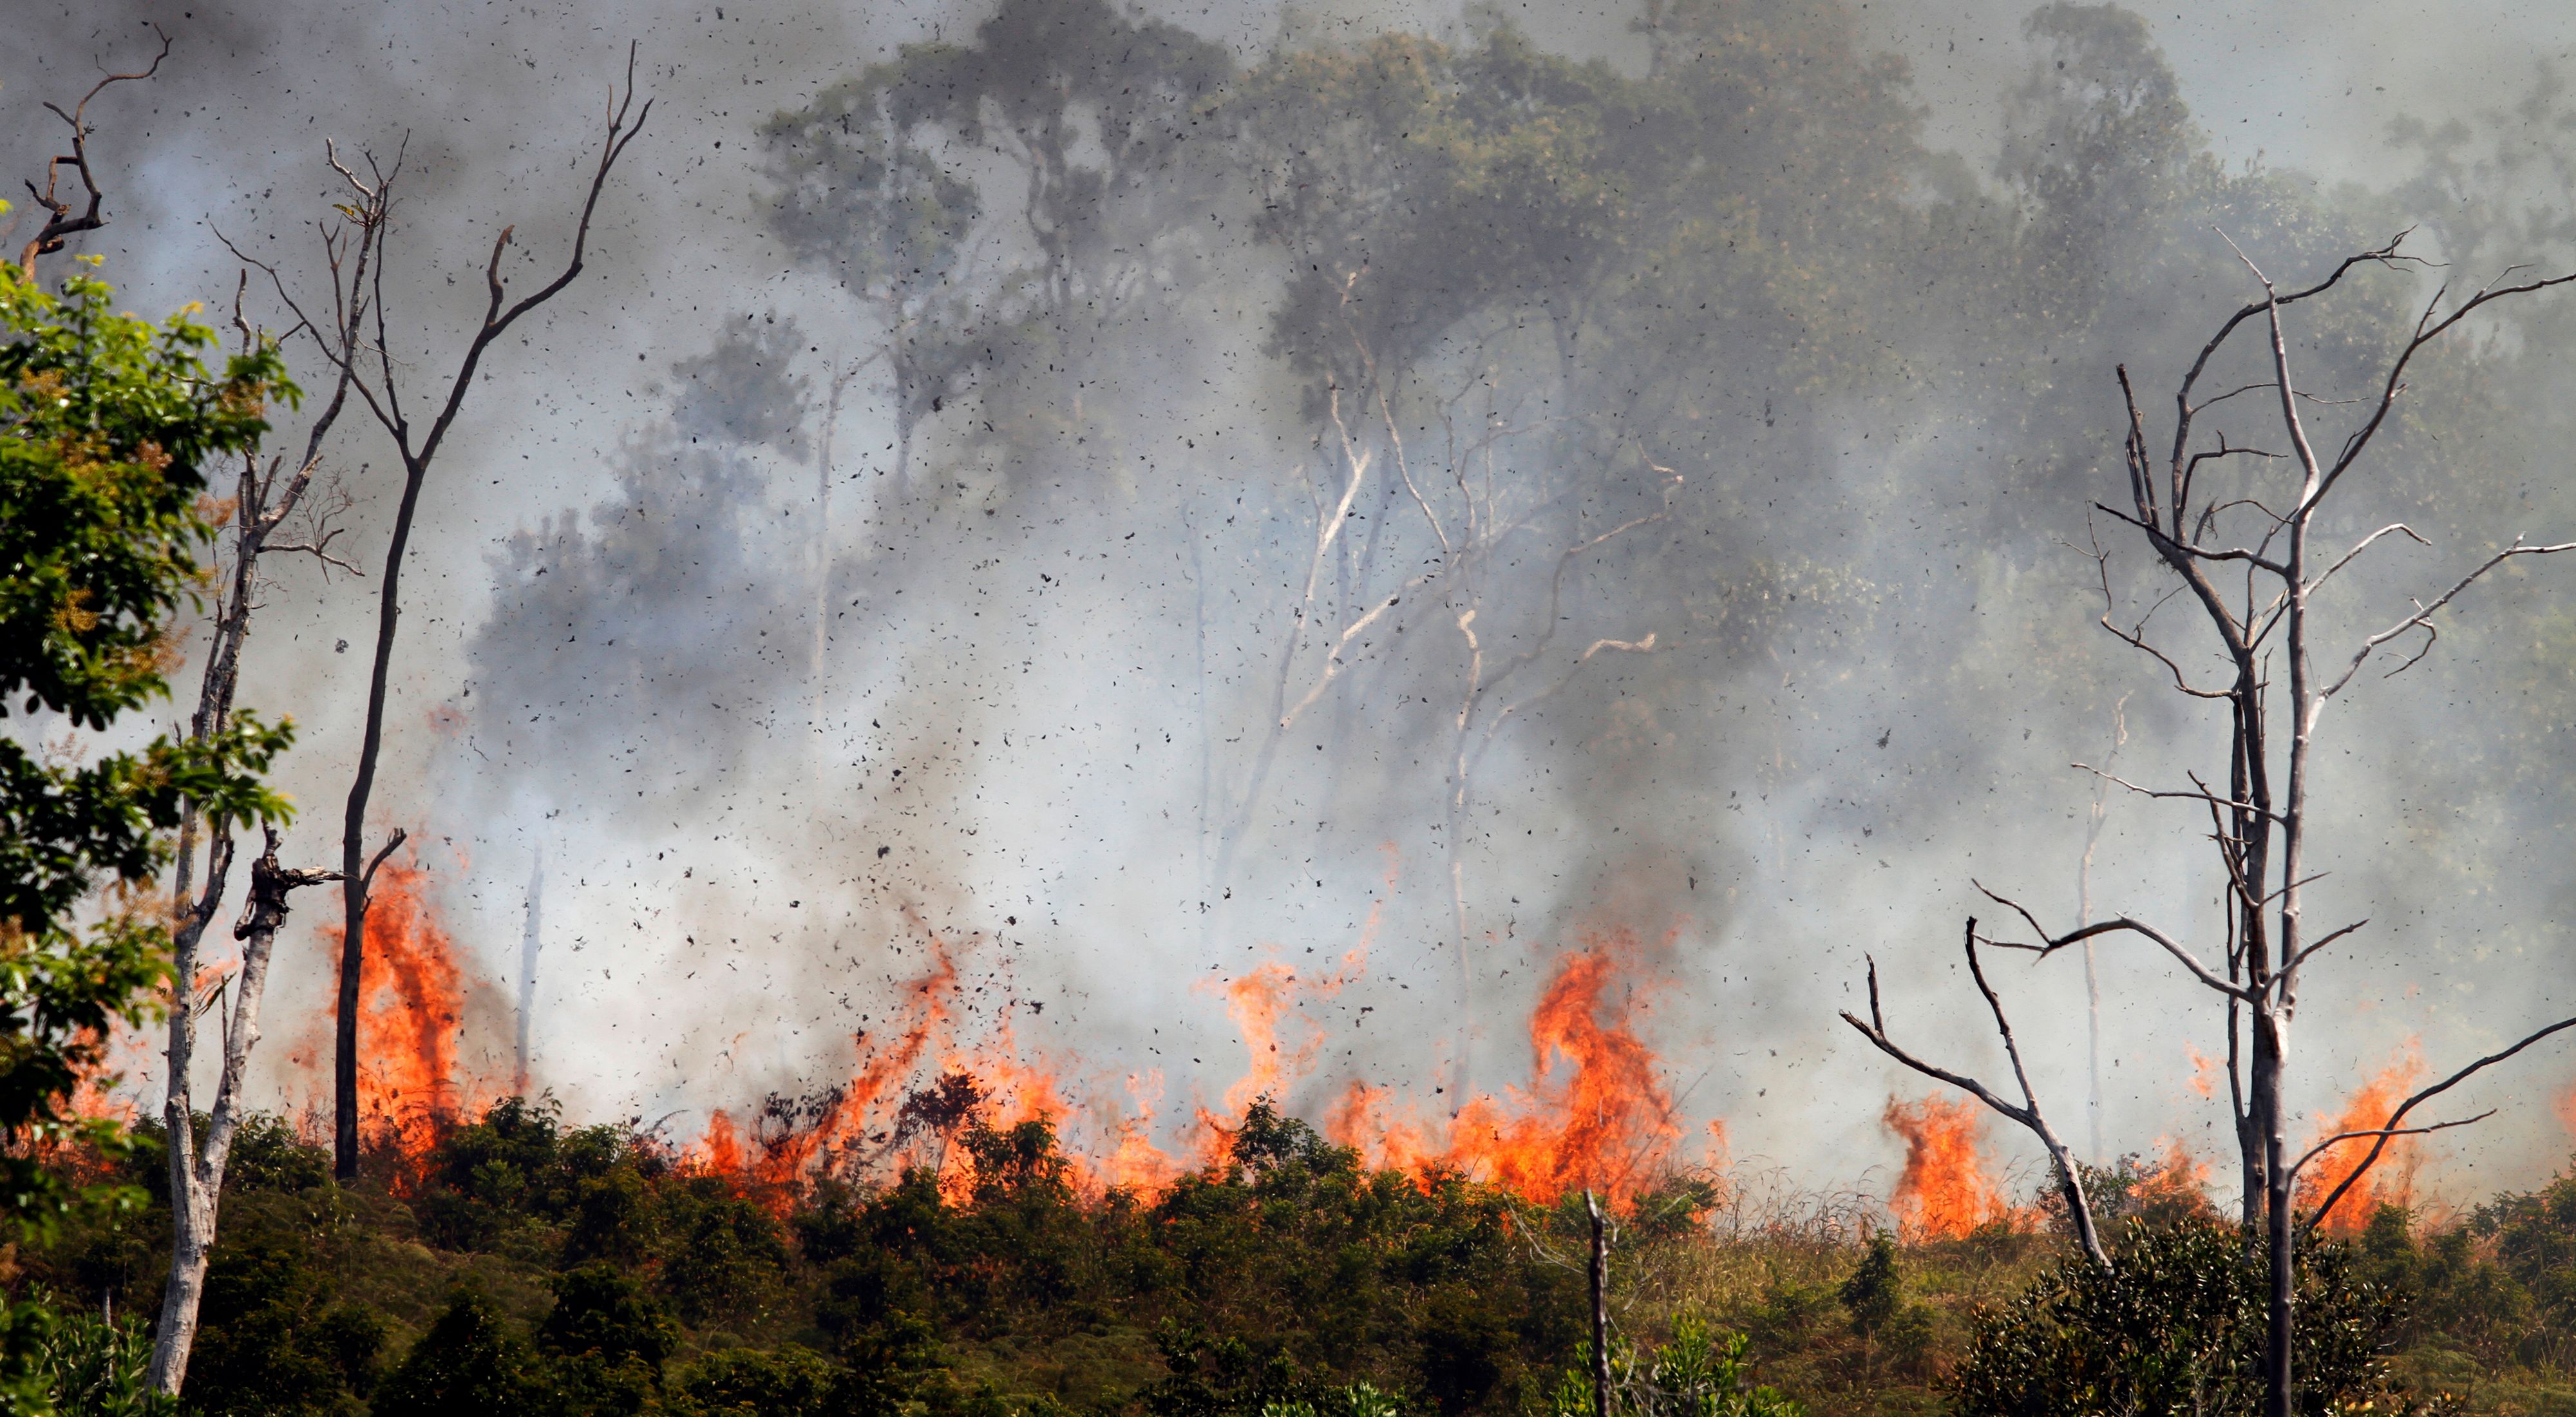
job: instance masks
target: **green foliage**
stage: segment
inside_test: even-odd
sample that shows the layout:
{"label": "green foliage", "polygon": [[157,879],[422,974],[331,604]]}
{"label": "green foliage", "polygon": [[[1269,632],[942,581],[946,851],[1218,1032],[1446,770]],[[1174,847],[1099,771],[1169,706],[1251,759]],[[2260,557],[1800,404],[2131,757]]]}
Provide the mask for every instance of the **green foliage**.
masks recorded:
{"label": "green foliage", "polygon": [[467,1412],[509,1417],[540,1412],[541,1384],[529,1346],[478,1287],[460,1288],[443,1312],[383,1383],[370,1410],[378,1417],[436,1417]]}
{"label": "green foliage", "polygon": [[[1686,1310],[1675,1317],[1670,1340],[1647,1353],[1641,1365],[1613,1344],[1611,1402],[1613,1413],[1647,1417],[1802,1417],[1803,1409],[1773,1388],[1754,1383],[1749,1339],[1741,1333],[1717,1333],[1697,1314]],[[1593,1417],[1594,1394],[1588,1341],[1577,1354],[1577,1364],[1562,1371],[1550,1397],[1551,1417]]]}
{"label": "green foliage", "polygon": [[680,1315],[694,1325],[736,1320],[755,1314],[773,1300],[790,1258],[777,1224],[767,1212],[750,1200],[730,1193],[715,1177],[679,1186],[666,1202],[669,1232],[662,1281]]}
{"label": "green foliage", "polygon": [[793,1344],[767,1351],[736,1349],[711,1354],[687,1368],[678,1380],[667,1408],[678,1417],[819,1417],[843,1411],[870,1415],[886,1410],[886,1405],[854,1401],[845,1407],[836,1403],[846,1390],[841,1371],[811,1350]]}
{"label": "green foliage", "polygon": [[659,1172],[666,1164],[624,1129],[604,1125],[564,1131],[554,1102],[511,1097],[491,1105],[479,1120],[446,1131],[428,1159],[429,1182],[415,1205],[425,1233],[446,1247],[545,1257],[558,1252],[567,1264],[602,1258],[631,1264],[645,1252],[658,1219],[647,1203],[646,1171]]}
{"label": "green foliage", "polygon": [[[273,348],[235,357],[217,377],[200,360],[212,333],[182,316],[159,328],[109,310],[110,288],[83,273],[51,296],[12,269],[0,274],[0,652],[0,714],[50,712],[94,730],[165,695],[165,625],[197,577],[196,553],[213,538],[217,519],[199,501],[209,460],[257,446],[267,398],[295,395]],[[0,738],[0,1137],[0,1223],[39,1236],[62,1219],[75,1195],[39,1158],[64,1144],[115,1145],[113,1127],[69,1116],[64,1102],[83,1074],[98,1067],[111,1023],[140,1025],[164,976],[165,928],[139,889],[162,862],[185,802],[212,819],[279,820],[288,810],[257,778],[292,735],[246,714],[202,744],[158,739],[147,748],[81,763],[37,758],[19,737]],[[90,928],[79,928],[74,913],[105,885],[123,888]]]}
{"label": "green foliage", "polygon": [[[2235,1228],[2198,1221],[2156,1231],[2132,1221],[2115,1236],[2109,1272],[2080,1255],[2068,1256],[2019,1296],[1979,1316],[1953,1385],[1962,1417],[2035,1417],[2072,1412],[2137,1411],[2255,1412],[2264,1391],[2259,1371],[2269,1290],[2266,1263]],[[2319,1241],[2300,1254],[2297,1342],[2292,1359],[2300,1380],[2300,1412],[2321,1415],[2379,1403],[2379,1410],[2404,1409],[2385,1358],[2406,1316],[2403,1297],[2359,1275],[2343,1247]]]}
{"label": "green foliage", "polygon": [[539,1348],[556,1355],[595,1354],[613,1365],[633,1359],[656,1371],[678,1347],[679,1326],[638,1283],[609,1264],[593,1262],[570,1269],[554,1279],[555,1304],[536,1333]]}
{"label": "green foliage", "polygon": [[305,1237],[258,1230],[243,1234],[234,1229],[216,1249],[208,1269],[199,1333],[191,1353],[185,1394],[192,1407],[210,1414],[324,1414],[357,1410],[375,1384],[388,1336],[384,1321],[366,1310],[335,1301],[326,1275],[315,1266]]}
{"label": "green foliage", "polygon": [[[41,707],[94,730],[166,693],[161,652],[165,622],[197,577],[197,551],[212,539],[216,521],[196,501],[213,458],[255,447],[266,430],[265,401],[296,395],[273,348],[235,357],[217,377],[201,363],[213,332],[181,315],[159,328],[110,310],[110,287],[85,275],[74,275],[57,298],[12,270],[0,275],[0,565],[10,568],[0,587],[0,709],[23,692],[29,713]],[[65,902],[39,893],[6,901],[6,911],[37,931]],[[264,799],[227,795],[220,779],[200,799],[245,814]]]}
{"label": "green foliage", "polygon": [[1407,1417],[1406,1405],[1395,1395],[1383,1392],[1368,1382],[1359,1382],[1335,1389],[1317,1397],[1265,1403],[1259,1410],[1258,1417]]}
{"label": "green foliage", "polygon": [[[160,327],[111,311],[109,287],[82,271],[52,295],[12,268],[0,272],[0,715],[60,714],[73,728],[100,730],[167,695],[167,623],[192,588],[221,516],[202,500],[209,462],[257,447],[269,399],[296,397],[274,348],[263,346],[210,374],[201,357],[213,334],[182,314]],[[23,735],[0,738],[0,1141],[0,1224],[15,1241],[51,1239],[85,1197],[52,1161],[82,1151],[120,1156],[126,1141],[114,1123],[72,1115],[67,1099],[101,1065],[112,1025],[142,1025],[166,976],[167,928],[143,888],[164,861],[184,808],[221,821],[283,820],[288,808],[258,778],[292,734],[246,713],[202,742],[161,737],[142,749],[80,761],[71,740],[36,755]],[[110,1387],[121,1333],[55,1326],[36,1307],[12,1304],[0,1343],[1,1385],[22,1410],[42,1410],[24,1344],[53,1333],[50,1362],[78,1360]],[[92,1203],[132,1208],[141,1197],[129,1189],[91,1193]]]}
{"label": "green foliage", "polygon": [[146,1326],[133,1320],[113,1322],[85,1313],[46,1317],[39,1322],[43,1338],[34,1345],[33,1389],[52,1405],[48,1408],[37,1406],[20,1393],[12,1391],[0,1408],[11,1413],[53,1411],[64,1417],[145,1417],[173,1412],[175,1407],[150,1389],[147,1379],[152,1345]]}
{"label": "green foliage", "polygon": [[1894,1319],[1905,1301],[1893,1238],[1883,1229],[1873,1234],[1862,1262],[1838,1292],[1838,1297],[1850,1315],[1854,1331],[1865,1337],[1873,1336]]}

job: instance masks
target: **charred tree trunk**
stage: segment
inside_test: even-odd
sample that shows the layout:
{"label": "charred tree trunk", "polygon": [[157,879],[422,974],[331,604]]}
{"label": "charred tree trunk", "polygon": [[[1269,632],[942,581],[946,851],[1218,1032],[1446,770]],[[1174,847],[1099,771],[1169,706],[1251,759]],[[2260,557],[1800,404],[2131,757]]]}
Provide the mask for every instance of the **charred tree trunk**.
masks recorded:
{"label": "charred tree trunk", "polygon": [[1609,1348],[1608,1271],[1608,1239],[1605,1214],[1599,1197],[1589,1188],[1583,1193],[1589,1222],[1590,1369],[1594,1417],[1610,1417],[1612,1371]]}
{"label": "charred tree trunk", "polygon": [[380,215],[363,228],[358,274],[353,278],[332,262],[334,309],[371,314],[376,372],[363,373],[358,351],[323,349],[390,438],[403,463],[404,484],[385,558],[364,728],[344,815],[342,836],[343,936],[337,991],[334,1057],[334,1171],[339,1180],[355,1180],[359,1167],[359,1019],[365,955],[365,927],[373,875],[403,836],[399,831],[369,859],[364,856],[364,832],[380,761],[391,662],[400,614],[400,577],[425,481],[462,408],[486,351],[519,319],[562,292],[583,270],[587,240],[605,180],[650,113],[650,100],[627,121],[634,98],[635,49],[631,45],[624,94],[611,92],[600,155],[588,184],[565,266],[551,280],[515,302],[508,302],[500,265],[514,228],[501,229],[486,264],[486,306],[425,432],[407,411],[395,355],[390,347],[381,286],[391,207],[390,193],[401,159],[388,171],[368,160],[372,182],[363,182],[346,168],[338,169]]}
{"label": "charred tree trunk", "polygon": [[[287,897],[293,889],[338,878],[333,872],[283,870],[277,862],[277,833],[270,829],[262,855],[254,861],[249,901],[234,933],[244,946],[235,1002],[225,1030],[222,1075],[201,1148],[183,1146],[186,1096],[182,1091],[173,1096],[171,1148],[173,1252],[149,1376],[155,1391],[175,1395],[180,1391],[197,1328],[205,1276],[214,1245],[223,1177],[240,1117],[240,1089],[249,1056],[259,1037],[259,1013],[275,937],[288,912]],[[186,1064],[193,1037],[194,1000],[184,996],[174,1005],[173,1068]]]}

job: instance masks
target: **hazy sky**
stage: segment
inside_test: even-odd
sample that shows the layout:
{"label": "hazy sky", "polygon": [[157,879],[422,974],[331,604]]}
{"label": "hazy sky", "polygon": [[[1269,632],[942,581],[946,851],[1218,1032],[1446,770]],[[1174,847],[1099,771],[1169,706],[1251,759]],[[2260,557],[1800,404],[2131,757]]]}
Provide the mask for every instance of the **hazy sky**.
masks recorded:
{"label": "hazy sky", "polygon": [[[23,0],[0,64],[0,101],[19,166],[31,172],[60,132],[38,100],[69,100],[96,70],[149,52],[142,20],[157,19],[178,42],[159,80],[110,90],[94,113],[113,226],[93,243],[136,310],[229,299],[232,269],[215,228],[316,292],[310,219],[332,195],[322,140],[389,156],[409,133],[410,223],[396,249],[395,303],[431,349],[448,348],[479,300],[479,267],[496,225],[517,222],[522,260],[550,269],[628,39],[640,41],[652,122],[603,203],[592,272],[498,352],[426,505],[413,556],[398,727],[462,701],[467,643],[490,609],[494,557],[511,534],[597,501],[620,437],[659,412],[672,366],[745,317],[825,308],[749,210],[753,125],[905,41],[971,32],[983,9],[899,2],[836,11],[777,0],[714,4],[139,4]],[[2576,51],[2576,7],[2483,0],[2258,0],[2145,13],[2219,153],[2340,181],[2381,181],[2390,118],[2471,115],[2522,88],[2534,58]],[[581,1105],[667,1111],[745,1102],[828,1056],[842,1021],[802,1004],[815,976],[791,969],[717,1008],[646,955],[555,993],[545,1077]],[[1675,1042],[1744,1061],[1689,1104],[1737,1120],[1741,1146],[1849,1177],[1892,1156],[1869,1103],[1884,1075],[1829,1025],[1852,954],[1750,965],[1756,980],[1795,976],[1811,993],[1742,996]],[[513,988],[530,871],[546,850],[548,944],[701,928],[718,906],[676,904],[656,878],[655,839],[633,823],[592,837],[548,836],[543,810],[524,804],[487,821],[440,821],[431,867],[457,880],[442,904],[491,979]],[[1149,789],[1095,810],[1087,846],[1051,862],[1008,829],[1100,789],[1045,749],[965,781],[991,801],[943,808],[957,819],[1005,822],[969,891],[1099,905],[1102,916],[1172,928]],[[353,744],[371,585],[320,584],[300,566],[284,573],[254,647],[262,703],[289,698],[306,731],[285,778],[306,809],[294,849],[335,858],[337,803]],[[1863,4],[1865,31],[1910,61],[1931,137],[1983,167],[1996,149],[1999,102],[2028,62],[2016,0]],[[1074,924],[1043,986],[1088,989],[1095,1011],[1052,1036],[1069,1047],[1087,1021],[1116,1069],[1147,1065],[1163,1009],[1191,1010],[1191,1038],[1221,1052],[1232,1039],[1211,997],[1138,994],[1118,930]],[[1781,899],[1710,934],[1910,918],[1927,880],[1955,889],[1967,865],[1943,857],[1865,902]],[[489,802],[497,790],[431,733],[397,738],[380,802]],[[1523,3],[1498,7],[1546,45],[1636,64],[1629,6]],[[762,930],[756,885],[809,825],[798,816],[702,860],[740,889],[722,908]],[[1280,6],[1149,3],[1140,8],[1254,53],[1282,29]],[[1324,0],[1294,17],[1300,29],[1452,26],[1457,7]],[[351,544],[380,545],[386,449],[354,428],[336,455],[359,498]],[[1340,897],[1283,937],[1331,941],[1366,907],[1379,868],[1366,863]],[[278,987],[281,1020],[319,999],[322,955],[307,937]],[[1102,662],[1151,649],[1106,613],[1049,633],[1083,633]],[[2498,1177],[2520,1178],[2551,1153],[2530,1107],[2504,1149]],[[1162,704],[1136,694],[1104,711],[1103,735],[1145,738]],[[2149,1129],[2180,1103],[2171,1079],[2140,1089],[2125,1118]],[[1779,1097],[1813,1087],[1863,1098],[1827,1124]],[[2365,1065],[2405,1032],[2403,1021],[2367,1027],[2334,1066]],[[1853,721],[1894,722],[1903,686],[1858,689]],[[1683,985],[1745,989],[1746,966],[1721,961]],[[884,438],[884,418],[861,407],[845,432],[861,448]],[[834,838],[827,804],[798,802],[816,839]],[[771,1051],[743,1064],[734,1045],[758,1032]],[[1412,978],[1401,949],[1380,964],[1389,982]],[[1118,565],[1140,582],[1168,571],[1133,558]],[[1784,1037],[1798,1040],[1777,1063],[1756,1055]],[[1205,1072],[1220,1087],[1234,1064],[1221,1055]]]}

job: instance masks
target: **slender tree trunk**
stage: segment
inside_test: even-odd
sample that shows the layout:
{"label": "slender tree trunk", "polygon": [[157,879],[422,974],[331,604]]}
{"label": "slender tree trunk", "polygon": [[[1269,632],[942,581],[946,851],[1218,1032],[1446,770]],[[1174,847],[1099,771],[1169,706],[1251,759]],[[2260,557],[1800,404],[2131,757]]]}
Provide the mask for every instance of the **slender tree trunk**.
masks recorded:
{"label": "slender tree trunk", "polygon": [[1610,1417],[1611,1365],[1609,1349],[1608,1278],[1608,1241],[1604,1211],[1597,1195],[1588,1188],[1584,1194],[1590,1229],[1589,1261],[1591,1377],[1594,1417]]}
{"label": "slender tree trunk", "polygon": [[536,851],[526,898],[518,994],[513,1079],[513,1093],[524,1098],[530,1091],[534,1040],[533,1022],[542,936],[542,894],[544,879],[544,846],[541,839]]}
{"label": "slender tree trunk", "polygon": [[335,1120],[334,1167],[336,1179],[353,1182],[359,1173],[359,1021],[365,945],[365,926],[373,870],[364,859],[365,817],[378,768],[391,660],[400,611],[400,577],[428,463],[418,456],[405,456],[406,479],[385,561],[365,721],[356,772],[344,814],[342,849],[344,935],[339,966],[334,1059]]}
{"label": "slender tree trunk", "polygon": [[817,483],[816,529],[813,540],[814,569],[812,638],[809,660],[809,687],[815,764],[819,768],[828,749],[825,726],[826,704],[825,663],[830,615],[832,554],[831,525],[831,499],[835,469],[833,453],[843,398],[860,365],[831,372],[825,423],[816,447]]}
{"label": "slender tree trunk", "polygon": [[[260,1036],[260,1009],[276,933],[287,914],[287,894],[297,887],[332,879],[331,873],[282,870],[276,858],[277,834],[271,829],[262,855],[253,862],[250,898],[236,934],[243,942],[242,964],[225,1035],[222,1073],[201,1151],[191,1153],[174,1133],[171,1153],[174,1184],[173,1207],[173,1256],[149,1378],[156,1391],[175,1395],[181,1388],[199,1320],[205,1275],[217,1235],[217,1215],[230,1148],[240,1120],[240,1090],[248,1059]],[[194,1018],[193,1002],[183,984],[173,1017]],[[184,1117],[184,1092],[173,1101]],[[174,1035],[173,1054],[182,1052],[182,1042]]]}
{"label": "slender tree trunk", "polygon": [[1457,968],[1457,999],[1459,1039],[1451,1083],[1450,1114],[1455,1118],[1472,1089],[1473,966],[1464,895],[1464,842],[1471,804],[1469,743],[1476,702],[1482,687],[1483,662],[1480,644],[1471,626],[1475,615],[1471,609],[1457,621],[1469,647],[1467,688],[1456,716],[1443,832],[1449,883],[1452,938]]}
{"label": "slender tree trunk", "polygon": [[[2101,1072],[2101,997],[2095,939],[2084,941],[2084,976],[2087,1000],[2088,1156],[2092,1163],[2099,1166],[2104,1161],[2102,1125],[2103,1098]],[[2077,921],[2088,922],[2095,919],[2091,908],[2091,870],[2105,809],[2102,787],[2097,786],[2085,849],[2079,865]]]}
{"label": "slender tree trunk", "polygon": [[1197,863],[1199,879],[1199,914],[1202,954],[1209,963],[1215,961],[1215,924],[1217,897],[1211,836],[1215,806],[1213,760],[1214,731],[1209,712],[1207,636],[1208,592],[1200,527],[1185,500],[1182,514],[1183,528],[1188,543],[1191,584],[1194,664],[1194,700],[1198,729]]}

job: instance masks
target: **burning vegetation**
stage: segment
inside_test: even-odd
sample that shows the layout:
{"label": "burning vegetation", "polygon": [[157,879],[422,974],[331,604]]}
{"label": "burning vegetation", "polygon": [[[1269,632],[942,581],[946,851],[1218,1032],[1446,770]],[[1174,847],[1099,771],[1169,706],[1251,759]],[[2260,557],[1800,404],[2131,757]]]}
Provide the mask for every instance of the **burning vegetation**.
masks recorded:
{"label": "burning vegetation", "polygon": [[[2506,518],[2576,515],[2565,480],[2461,470],[2556,465],[2566,322],[2538,298],[2576,280],[2523,262],[2576,226],[2519,134],[2576,129],[2559,72],[2484,138],[2464,123],[2395,125],[2423,170],[2385,190],[2290,179],[2222,156],[2140,16],[2054,3],[2036,11],[1989,172],[1936,145],[1906,68],[1845,3],[1648,0],[1619,64],[1553,53],[1481,11],[1446,34],[1319,37],[1301,4],[1258,55],[1107,0],[997,0],[844,72],[781,74],[762,114],[708,137],[780,309],[701,308],[711,335],[650,369],[566,370],[545,418],[611,384],[637,408],[576,507],[496,504],[488,616],[458,638],[396,643],[444,568],[403,580],[479,519],[437,500],[497,444],[449,434],[471,393],[567,330],[523,319],[581,278],[609,180],[651,110],[632,46],[580,165],[560,246],[529,267],[501,225],[451,365],[390,334],[385,272],[400,157],[323,155],[325,300],[259,260],[318,392],[301,459],[264,444],[286,370],[239,296],[229,386],[181,325],[75,350],[100,329],[107,289],[36,273],[101,226],[84,97],[0,293],[0,602],[37,606],[7,642],[0,689],[102,731],[162,695],[182,583],[216,589],[186,738],[145,762],[0,735],[10,891],[0,1408],[132,1388],[133,1317],[159,1302],[148,1385],[208,1413],[866,1414],[866,1417],[1792,1417],[1949,1406],[1969,1417],[2027,1413],[2465,1411],[2464,1372],[2498,1414],[2576,1409],[2576,1175],[2467,1206],[2430,1198],[2452,1089],[2576,1025],[2498,1018],[2511,1046],[2429,1073],[2413,1046],[2312,1118],[2326,1080],[2291,1024],[2302,978],[2370,978],[2368,915],[2421,922],[2431,937],[2486,908],[2442,903],[2395,861],[2522,910],[2496,958],[2537,957],[2557,891],[2471,856],[2479,833],[2562,819],[2571,623],[2489,637],[2469,684],[2425,685],[2467,599],[2538,585],[2576,544],[2497,540]],[[291,734],[235,706],[263,552],[332,554],[336,516],[387,523],[337,870],[279,861]],[[624,1120],[568,1118],[533,1066],[544,861],[587,924],[623,892],[631,945],[706,948],[672,921],[750,920],[722,988],[671,1005],[673,1038],[733,1009],[719,1067],[672,1082],[591,1044]],[[1854,881],[1906,877],[1972,829],[1997,889],[1959,934],[1999,1052],[1952,1072],[1936,971],[1864,953]],[[2228,726],[2223,753],[2100,771],[2079,857],[2015,777],[2053,771],[2108,702],[2113,746],[2137,671]],[[515,1008],[437,907],[443,885],[414,853],[423,816],[459,812],[471,847],[536,839]],[[292,890],[337,883],[332,1007],[283,1029],[302,1117],[245,1109],[269,955]],[[1117,1011],[1043,1016],[1021,969],[1114,941],[1132,1000],[1223,1015],[1241,1053],[1092,1053]],[[2105,1002],[2098,950],[2133,947],[2204,992],[2170,1099],[2105,1096],[2105,1036],[2168,1060],[2180,1030]],[[1723,1050],[1814,1034],[1828,1005],[1740,957],[1785,927],[1866,985],[1842,1016],[1876,1054]],[[2071,960],[2080,945],[2091,1065],[2079,1147],[2064,1019],[1987,977],[2000,951]],[[1807,1166],[1855,1138],[1899,1161],[1882,1194],[1828,1195],[1730,1153],[1730,1124]],[[2023,627],[2065,598],[2029,547],[2076,549],[2109,642],[2074,649]],[[401,464],[333,508],[299,500],[362,408]],[[2480,548],[2355,635],[2343,595],[2394,603],[2400,542]],[[172,441],[88,399],[122,380],[216,420]],[[2177,874],[2161,828],[2115,821],[2109,784],[2184,807],[2195,851]],[[2364,726],[2451,715],[2504,745],[2392,751]],[[2351,777],[2374,772],[2373,799],[2444,802],[2438,826],[2356,833]],[[2214,1184],[2185,1135],[2223,1106],[2240,1166]],[[2432,252],[2506,274],[2422,304]],[[158,1116],[99,1070],[167,1061]],[[2332,245],[2356,227],[2432,213],[2422,238]],[[150,515],[99,519],[101,478],[128,478]],[[234,963],[200,947],[242,885]],[[2167,715],[2142,709],[2134,759],[2170,748]],[[237,879],[234,834],[257,822],[268,849]],[[168,1045],[116,1032],[162,1001]],[[2319,724],[2359,766],[2310,769]],[[2154,1136],[2145,1152],[2103,1141],[2105,1114]],[[2122,449],[2117,486],[2060,495]],[[242,459],[222,497],[196,453]]]}

